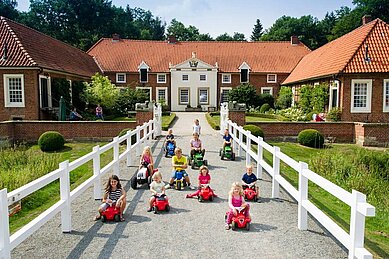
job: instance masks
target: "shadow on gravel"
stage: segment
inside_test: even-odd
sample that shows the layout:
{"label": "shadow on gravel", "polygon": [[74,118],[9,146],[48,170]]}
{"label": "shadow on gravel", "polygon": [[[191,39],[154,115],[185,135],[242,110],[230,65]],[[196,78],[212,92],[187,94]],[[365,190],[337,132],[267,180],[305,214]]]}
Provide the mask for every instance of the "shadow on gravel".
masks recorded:
{"label": "shadow on gravel", "polygon": [[181,208],[171,207],[170,213],[172,213],[177,214],[190,212],[192,210],[183,209]]}
{"label": "shadow on gravel", "polygon": [[250,228],[250,232],[266,232],[274,230],[278,229],[277,228],[277,227],[265,224],[258,223],[252,222]]}
{"label": "shadow on gravel", "polygon": [[208,169],[211,171],[217,169],[227,169],[227,167],[226,166],[222,166],[208,165]]}

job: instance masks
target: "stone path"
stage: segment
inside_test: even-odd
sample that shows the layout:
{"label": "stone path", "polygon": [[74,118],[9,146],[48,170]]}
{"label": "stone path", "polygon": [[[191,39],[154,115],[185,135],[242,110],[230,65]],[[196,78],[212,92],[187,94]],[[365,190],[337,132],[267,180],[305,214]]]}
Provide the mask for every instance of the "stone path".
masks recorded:
{"label": "stone path", "polygon": [[[208,125],[203,113],[178,113],[178,119],[173,127],[177,140],[178,146],[182,147],[185,154],[189,152],[189,141],[191,137],[191,126],[195,118],[199,118],[202,129],[201,138],[207,151],[205,157],[209,161],[212,179],[211,185],[219,196],[213,203],[200,203],[195,199],[186,199],[185,195],[193,190],[178,191],[174,190],[167,191],[172,209],[168,214],[155,214],[145,212],[150,193],[147,189],[130,190],[129,181],[136,167],[127,168],[123,162],[121,174],[122,183],[128,192],[127,199],[128,205],[125,212],[126,221],[121,223],[104,223],[92,221],[99,203],[93,199],[93,188],[88,189],[82,197],[78,198],[72,206],[72,222],[74,231],[68,235],[61,232],[59,215],[45,225],[31,237],[12,251],[12,258],[152,258],[196,258],[200,257],[211,258],[232,258],[237,257],[262,258],[347,258],[347,252],[310,218],[309,223],[309,231],[301,231],[297,230],[297,204],[282,191],[280,200],[271,200],[271,180],[265,173],[260,185],[264,202],[252,204],[251,213],[253,220],[250,231],[225,231],[224,226],[224,216],[227,209],[227,194],[233,181],[239,181],[244,171],[245,161],[239,158],[235,161],[221,161],[218,155],[218,151],[222,143],[221,136]],[[161,150],[164,138],[152,142],[154,159],[166,182],[171,172],[171,159],[165,158]],[[196,182],[198,172],[189,168],[189,174],[193,182]]]}

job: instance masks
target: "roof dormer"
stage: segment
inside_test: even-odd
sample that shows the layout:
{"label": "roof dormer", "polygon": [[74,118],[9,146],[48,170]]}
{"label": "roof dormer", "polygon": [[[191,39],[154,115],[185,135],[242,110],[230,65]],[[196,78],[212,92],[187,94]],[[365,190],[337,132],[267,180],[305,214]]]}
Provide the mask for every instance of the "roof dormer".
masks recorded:
{"label": "roof dormer", "polygon": [[140,74],[140,83],[147,83],[148,81],[148,73],[150,69],[150,68],[143,60],[138,67],[138,70]]}
{"label": "roof dormer", "polygon": [[240,70],[240,82],[243,83],[248,83],[249,81],[249,72],[251,68],[250,67],[246,62],[243,62],[239,67],[238,69]]}

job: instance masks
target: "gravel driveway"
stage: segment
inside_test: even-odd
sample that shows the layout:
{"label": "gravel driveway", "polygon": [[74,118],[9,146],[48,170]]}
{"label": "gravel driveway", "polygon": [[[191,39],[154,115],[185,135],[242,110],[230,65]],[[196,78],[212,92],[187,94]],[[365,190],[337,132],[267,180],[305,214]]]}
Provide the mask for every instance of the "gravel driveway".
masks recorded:
{"label": "gravel driveway", "polygon": [[[299,231],[297,227],[297,204],[281,189],[281,200],[271,200],[271,180],[266,173],[260,184],[263,202],[251,205],[252,224],[250,231],[225,231],[224,226],[224,215],[228,208],[227,195],[232,182],[240,180],[244,171],[245,161],[237,157],[236,161],[221,161],[218,154],[222,141],[221,136],[208,125],[203,113],[177,113],[178,119],[173,128],[179,146],[183,148],[184,154],[188,154],[191,135],[191,126],[195,118],[199,118],[202,129],[201,138],[206,149],[205,158],[209,161],[212,180],[211,185],[219,196],[214,202],[199,203],[196,199],[186,199],[185,195],[194,190],[167,190],[172,210],[168,213],[155,214],[146,212],[150,192],[145,188],[134,191],[129,186],[129,180],[135,170],[135,166],[127,168],[123,162],[121,169],[121,181],[128,193],[127,198],[128,205],[125,212],[126,221],[121,223],[104,223],[92,221],[100,201],[93,200],[93,188],[89,189],[72,204],[72,216],[73,232],[65,235],[61,231],[59,214],[12,252],[12,258],[159,258],[163,257],[168,258],[232,258],[237,257],[260,258],[347,258],[347,252],[325,231],[310,219],[308,231]],[[171,170],[171,160],[163,156],[161,150],[163,139],[153,141],[153,153],[156,164],[162,173],[165,181],[169,178]],[[189,175],[195,183],[198,172],[189,168]]]}

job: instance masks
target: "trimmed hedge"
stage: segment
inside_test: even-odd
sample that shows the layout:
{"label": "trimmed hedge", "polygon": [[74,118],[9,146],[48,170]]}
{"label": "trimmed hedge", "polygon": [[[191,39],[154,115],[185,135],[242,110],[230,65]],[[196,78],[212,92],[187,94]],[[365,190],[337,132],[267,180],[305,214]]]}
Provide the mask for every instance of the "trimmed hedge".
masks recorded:
{"label": "trimmed hedge", "polygon": [[259,127],[255,125],[246,125],[242,127],[244,128],[243,129],[250,131],[252,135],[257,136],[255,137],[260,137],[264,138],[264,134],[262,129]]}
{"label": "trimmed hedge", "polygon": [[38,140],[38,144],[41,150],[45,152],[46,151],[56,151],[61,150],[64,146],[65,140],[63,136],[59,132],[53,131],[48,131],[46,132],[45,132],[40,136]]}
{"label": "trimmed hedge", "polygon": [[207,121],[211,127],[215,130],[220,130],[220,126],[216,124],[216,123],[210,114],[211,113],[206,113],[205,118],[206,116]]}
{"label": "trimmed hedge", "polygon": [[172,112],[170,112],[170,114],[168,116],[164,115],[162,117],[162,130],[167,131],[170,127],[173,122],[174,122],[176,118],[176,114]]}
{"label": "trimmed hedge", "polygon": [[261,107],[260,109],[260,113],[264,113],[268,111],[268,109],[269,111],[271,107],[268,103],[264,103]]}
{"label": "trimmed hedge", "polygon": [[[132,130],[134,129],[126,128],[124,129],[119,133],[118,137],[124,136],[127,132],[127,131]],[[136,134],[134,135],[132,135],[131,140],[131,144],[134,144],[136,141]],[[124,141],[119,144],[123,145],[126,144],[126,141]]]}
{"label": "trimmed hedge", "polygon": [[314,129],[305,129],[307,130],[302,130],[299,134],[297,139],[299,144],[310,147],[315,148],[322,148],[324,145],[324,138],[322,134],[318,131]]}

